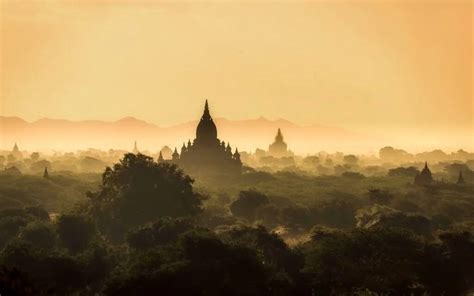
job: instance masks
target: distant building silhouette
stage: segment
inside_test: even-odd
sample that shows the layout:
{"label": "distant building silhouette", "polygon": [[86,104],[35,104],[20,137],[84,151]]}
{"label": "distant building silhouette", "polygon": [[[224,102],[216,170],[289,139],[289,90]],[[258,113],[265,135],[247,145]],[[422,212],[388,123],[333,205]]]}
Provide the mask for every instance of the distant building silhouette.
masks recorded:
{"label": "distant building silhouette", "polygon": [[158,163],[161,163],[165,162],[164,158],[163,157],[162,152],[160,151],[158,159]]}
{"label": "distant building silhouette", "polygon": [[203,114],[196,129],[196,137],[191,143],[190,139],[187,144],[183,143],[179,154],[176,147],[173,153],[171,162],[176,163],[188,173],[192,175],[233,175],[241,173],[242,163],[240,159],[240,155],[237,149],[232,154],[232,149],[229,143],[226,145],[224,141],[220,141],[217,136],[217,128],[210,114],[207,100],[206,100]]}
{"label": "distant building silhouette", "polygon": [[13,153],[19,153],[19,149],[17,144],[16,141],[12,150]]}
{"label": "distant building silhouette", "polygon": [[459,185],[465,184],[464,178],[461,170],[459,173],[458,179],[457,182],[458,186]]}
{"label": "distant building silhouette", "polygon": [[14,147],[13,147],[11,155],[13,155],[13,157],[17,159],[21,159],[23,155],[22,154],[20,151],[18,146],[16,142],[15,141]]}
{"label": "distant building silhouette", "polygon": [[431,172],[428,167],[427,162],[425,162],[425,165],[422,171],[415,176],[414,184],[416,185],[420,185],[421,186],[430,184],[434,181],[433,180]]}
{"label": "distant building silhouette", "polygon": [[135,141],[134,144],[133,154],[137,154],[140,153],[137,147],[137,141]]}
{"label": "distant building silhouette", "polygon": [[279,128],[275,137],[275,138],[274,142],[270,145],[269,146],[268,152],[266,154],[267,156],[271,156],[279,158],[280,157],[286,157],[291,156],[294,154],[292,152],[288,150],[286,141],[284,143],[284,139],[280,128]]}
{"label": "distant building silhouette", "polygon": [[43,175],[43,178],[49,178],[48,168],[46,167],[45,167]]}

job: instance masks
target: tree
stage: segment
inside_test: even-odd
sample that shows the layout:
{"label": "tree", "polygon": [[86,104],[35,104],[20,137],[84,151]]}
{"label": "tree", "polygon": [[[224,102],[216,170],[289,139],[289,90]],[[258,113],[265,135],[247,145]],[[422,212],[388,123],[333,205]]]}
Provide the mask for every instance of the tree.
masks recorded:
{"label": "tree", "polygon": [[287,206],[289,207],[284,207],[280,210],[279,219],[281,223],[292,230],[300,231],[307,229],[312,225],[313,220],[308,209],[308,208],[300,206]]}
{"label": "tree", "polygon": [[6,216],[8,217],[4,217],[0,218],[0,248],[2,247],[12,239],[16,237],[19,231],[20,227],[24,226],[28,223],[28,219],[24,217],[18,216]]}
{"label": "tree", "polygon": [[413,157],[405,151],[400,149],[394,149],[393,147],[387,146],[382,148],[379,151],[379,156],[383,161],[390,162],[398,162],[405,161]]}
{"label": "tree", "polygon": [[135,249],[142,250],[148,249],[160,245],[167,244],[176,240],[180,234],[193,229],[191,221],[192,220],[180,218],[176,219],[165,217],[166,218],[161,218],[149,225],[140,227],[129,232],[127,236],[127,241],[130,246]]}
{"label": "tree", "polygon": [[19,237],[24,240],[30,243],[34,246],[40,248],[46,249],[53,248],[56,244],[56,233],[52,225],[48,222],[36,221],[28,224],[21,231]]}
{"label": "tree", "polygon": [[385,205],[390,203],[394,197],[389,191],[381,189],[376,188],[374,189],[369,189],[368,196],[369,194],[369,200],[374,203],[383,204]]}
{"label": "tree", "polygon": [[302,160],[302,164],[308,168],[314,170],[315,170],[320,163],[320,161],[319,157],[315,156],[307,156]]}
{"label": "tree", "polygon": [[103,174],[101,188],[96,192],[88,194],[91,202],[91,213],[98,223],[101,230],[112,238],[121,240],[129,229],[155,220],[160,217],[181,217],[197,215],[201,210],[201,195],[193,191],[193,180],[174,165],[156,162],[151,158],[141,154],[132,154],[128,153],[112,168],[107,168]]}
{"label": "tree", "polygon": [[255,218],[256,212],[259,207],[268,204],[269,200],[267,196],[255,190],[250,190],[246,191],[240,191],[238,199],[231,204],[230,209],[233,215],[244,218],[252,222]]}
{"label": "tree", "polygon": [[419,214],[406,214],[386,206],[375,205],[369,208],[359,210],[356,216],[358,227],[367,228],[386,227],[403,228],[419,235],[422,235],[429,238],[432,234],[433,226],[431,220]]}
{"label": "tree", "polygon": [[244,247],[225,244],[212,233],[207,231],[191,231],[184,233],[176,240],[169,243],[167,248],[155,248],[142,252],[134,253],[132,257],[123,268],[114,273],[107,283],[104,291],[104,295],[147,295],[159,293],[165,295],[266,295],[268,289],[265,285],[265,271],[263,265],[258,259],[254,251]]}
{"label": "tree", "polygon": [[57,223],[57,231],[60,239],[64,246],[68,248],[72,253],[77,252],[83,250],[89,243],[92,239],[95,234],[95,229],[92,221],[90,218],[83,215],[75,214],[63,214],[58,218]]}
{"label": "tree", "polygon": [[379,228],[375,229],[357,229],[345,232],[341,231],[318,233],[303,249],[306,258],[303,271],[309,279],[313,295],[351,295],[355,290],[368,289],[381,295],[420,295],[417,290],[419,286],[417,268],[420,264],[423,253],[423,245],[410,233],[402,230],[386,228]]}
{"label": "tree", "polygon": [[85,157],[79,160],[78,163],[81,170],[87,172],[99,172],[103,170],[106,166],[106,164],[101,160],[93,157],[87,156],[85,156]]}
{"label": "tree", "polygon": [[356,223],[355,218],[356,211],[356,207],[353,203],[344,198],[337,198],[330,200],[326,201],[322,201],[312,206],[310,209],[312,216],[315,217],[315,222],[326,226],[340,228],[349,228],[354,227]]}
{"label": "tree", "polygon": [[421,278],[425,285],[428,289],[429,295],[468,295],[474,288],[474,236],[472,232],[465,231],[457,229],[450,229],[452,230],[442,232],[439,236],[440,243],[433,243],[427,246],[421,267]]}
{"label": "tree", "polygon": [[39,160],[40,154],[37,152],[33,152],[30,157],[34,162],[35,160],[35,162]]}
{"label": "tree", "polygon": [[32,206],[30,207],[26,207],[24,210],[26,214],[36,219],[43,221],[49,221],[49,214],[46,210],[41,207],[36,206]]}
{"label": "tree", "polygon": [[418,174],[419,174],[419,170],[415,167],[412,166],[408,167],[400,167],[388,170],[388,176],[404,176],[408,177],[413,178]]}
{"label": "tree", "polygon": [[264,227],[260,226],[255,228],[243,226],[239,227],[234,227],[227,231],[220,233],[219,237],[226,243],[255,250],[260,261],[263,262],[268,275],[266,285],[270,291],[270,295],[294,295],[304,290],[305,286],[301,277],[300,270],[304,264],[304,259],[301,253],[288,247],[288,246],[277,234],[268,232]]}
{"label": "tree", "polygon": [[24,227],[28,224],[34,222],[41,221],[45,222],[50,220],[47,212],[43,209],[39,207],[29,207],[24,209],[20,208],[5,209],[0,212],[0,248],[2,247],[12,239],[17,237],[22,227]]}
{"label": "tree", "polygon": [[0,295],[38,295],[39,293],[31,283],[26,275],[15,268],[0,267]]}
{"label": "tree", "polygon": [[343,158],[344,163],[350,165],[356,165],[358,162],[358,157],[354,155],[350,154],[351,155],[345,155]]}
{"label": "tree", "polygon": [[345,178],[351,179],[358,180],[364,179],[366,177],[362,174],[357,172],[343,172],[341,176]]}
{"label": "tree", "polygon": [[85,283],[85,277],[83,265],[74,258],[68,255],[51,251],[47,252],[43,250],[36,248],[29,243],[19,240],[10,242],[2,251],[1,256],[1,263],[8,268],[16,268],[22,273],[26,274],[38,290],[50,293],[56,295],[70,295],[84,287]]}

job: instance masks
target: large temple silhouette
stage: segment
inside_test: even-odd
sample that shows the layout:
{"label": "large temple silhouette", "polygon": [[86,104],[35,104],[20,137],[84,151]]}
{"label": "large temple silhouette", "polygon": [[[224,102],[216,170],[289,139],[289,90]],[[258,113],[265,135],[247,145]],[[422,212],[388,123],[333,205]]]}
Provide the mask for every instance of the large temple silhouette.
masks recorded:
{"label": "large temple silhouette", "polygon": [[[226,144],[217,137],[217,128],[210,114],[207,100],[206,100],[203,114],[196,129],[196,137],[192,142],[188,140],[187,144],[184,143],[179,154],[175,147],[171,162],[176,164],[183,169],[187,173],[193,176],[196,175],[219,176],[228,175],[237,175],[241,173],[242,165],[239,152],[236,148],[234,153],[229,143]],[[160,159],[162,162],[162,155]]]}
{"label": "large temple silhouette", "polygon": [[278,128],[277,134],[274,141],[269,147],[267,154],[267,156],[271,156],[279,158],[282,157],[294,156],[292,152],[288,150],[287,143],[285,142],[280,128]]}

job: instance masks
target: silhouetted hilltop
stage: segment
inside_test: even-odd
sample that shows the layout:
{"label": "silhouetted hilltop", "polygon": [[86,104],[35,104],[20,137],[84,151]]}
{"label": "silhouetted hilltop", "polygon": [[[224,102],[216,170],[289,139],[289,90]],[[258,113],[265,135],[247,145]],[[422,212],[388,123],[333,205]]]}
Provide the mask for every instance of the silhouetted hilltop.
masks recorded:
{"label": "silhouetted hilltop", "polygon": [[[77,149],[93,147],[106,149],[113,148],[133,149],[133,141],[137,140],[140,148],[154,150],[158,150],[165,145],[172,147],[182,145],[183,139],[193,139],[195,135],[195,128],[197,120],[171,126],[163,127],[132,117],[126,117],[116,121],[104,121],[96,120],[74,121],[69,120],[44,118],[30,123],[18,117],[0,117],[0,127],[2,131],[1,148],[8,149],[15,142],[21,143],[23,148],[64,149]],[[274,135],[279,127],[284,133],[290,149],[297,152],[306,153],[314,150],[335,149],[339,147],[351,148],[362,144],[368,147],[375,143],[368,137],[337,127],[329,127],[318,125],[301,126],[284,119],[272,120],[261,117],[256,119],[240,120],[230,120],[223,118],[215,118],[220,137],[231,140],[242,151],[254,151],[256,147],[266,149],[273,140]]]}

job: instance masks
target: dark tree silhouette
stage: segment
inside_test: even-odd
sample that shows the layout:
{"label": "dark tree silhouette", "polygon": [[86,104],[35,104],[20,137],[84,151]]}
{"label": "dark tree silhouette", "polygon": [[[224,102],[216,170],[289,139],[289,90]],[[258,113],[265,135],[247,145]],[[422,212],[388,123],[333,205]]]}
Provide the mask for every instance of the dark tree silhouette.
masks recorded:
{"label": "dark tree silhouette", "polygon": [[5,267],[0,267],[0,294],[3,295],[21,296],[34,295],[38,295],[38,292],[35,288],[30,282],[26,275],[18,270],[14,268],[9,269]]}
{"label": "dark tree silhouette", "polygon": [[50,223],[39,221],[34,222],[30,223],[25,227],[21,231],[19,237],[37,247],[45,249],[53,248],[56,243],[56,233],[53,227]]}
{"label": "dark tree silhouette", "polygon": [[267,295],[265,284],[265,272],[261,263],[257,258],[253,250],[246,248],[225,244],[211,233],[206,231],[190,231],[183,234],[175,241],[166,248],[157,248],[138,253],[132,257],[127,266],[112,275],[105,288],[104,295],[150,295],[158,293],[162,295]]}
{"label": "dark tree silhouette", "polygon": [[257,191],[253,190],[246,191],[241,191],[237,200],[236,200],[231,204],[230,209],[233,215],[244,218],[252,222],[255,219],[256,211],[259,207],[268,204],[269,200],[267,196]]}
{"label": "dark tree silhouette", "polygon": [[474,235],[469,232],[457,230],[442,232],[439,236],[441,243],[429,245],[426,250],[423,259],[421,278],[424,282],[430,295],[468,295],[474,288]]}
{"label": "dark tree silhouette", "polygon": [[391,201],[394,197],[389,191],[381,189],[376,188],[374,189],[369,189],[368,193],[369,197],[369,200],[374,203],[383,204],[385,205],[390,203]]}
{"label": "dark tree silhouette", "polygon": [[412,166],[408,167],[400,167],[388,170],[388,176],[404,176],[408,177],[413,178],[418,174],[419,174],[419,170],[415,167]]}
{"label": "dark tree silhouette", "polygon": [[128,233],[127,238],[128,244],[133,248],[139,250],[145,250],[156,246],[170,243],[176,240],[180,234],[193,228],[191,220],[182,218],[174,219],[168,217],[164,218],[161,218],[149,225],[140,227]]}
{"label": "dark tree silhouette", "polygon": [[299,270],[304,266],[304,259],[301,253],[290,248],[277,234],[268,232],[264,227],[260,226],[255,228],[243,226],[241,227],[235,227],[229,230],[220,234],[221,239],[225,242],[230,244],[248,248],[255,251],[260,261],[263,262],[267,273],[267,280],[266,284],[271,295],[296,295],[305,292],[306,286],[303,282]]}
{"label": "dark tree silhouette", "polygon": [[95,234],[95,229],[92,221],[90,218],[83,215],[75,214],[64,214],[59,217],[57,223],[57,231],[60,239],[64,246],[68,248],[71,252],[77,252],[83,250],[88,244],[92,239]]}
{"label": "dark tree silhouette", "polygon": [[377,295],[421,295],[417,292],[418,282],[417,269],[422,257],[423,245],[411,234],[405,231],[385,228],[367,230],[359,229],[346,232],[339,231],[333,232],[321,232],[314,236],[311,242],[307,244],[304,250],[306,258],[304,272],[309,277],[312,288],[312,295],[351,295],[357,289],[366,289],[378,293]]}
{"label": "dark tree silhouette", "polygon": [[141,154],[126,154],[123,159],[112,168],[107,168],[103,174],[102,183],[99,191],[87,194],[90,198],[92,214],[97,220],[101,230],[115,239],[123,239],[128,229],[153,221],[160,217],[179,217],[195,215],[200,212],[201,200],[200,195],[193,191],[193,180],[174,165],[156,162],[151,158]]}

